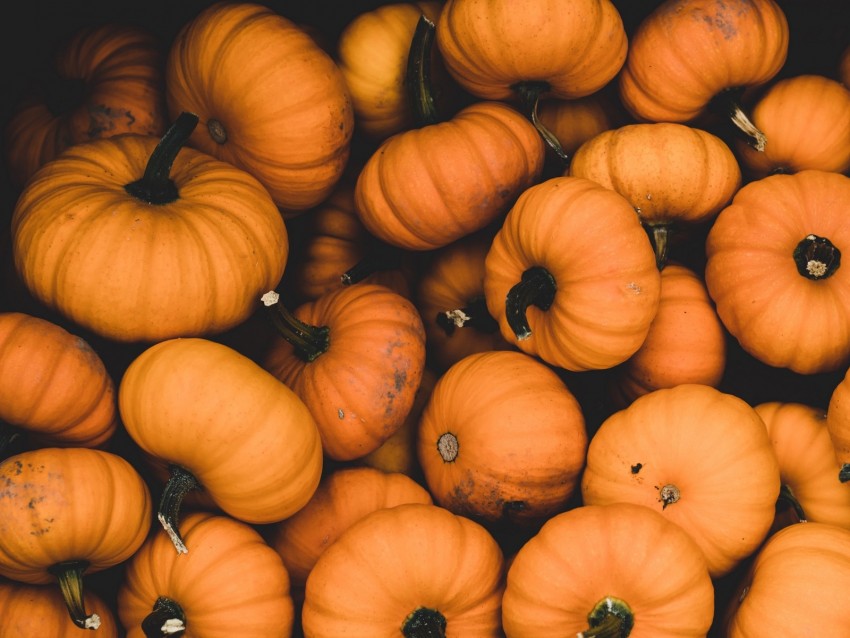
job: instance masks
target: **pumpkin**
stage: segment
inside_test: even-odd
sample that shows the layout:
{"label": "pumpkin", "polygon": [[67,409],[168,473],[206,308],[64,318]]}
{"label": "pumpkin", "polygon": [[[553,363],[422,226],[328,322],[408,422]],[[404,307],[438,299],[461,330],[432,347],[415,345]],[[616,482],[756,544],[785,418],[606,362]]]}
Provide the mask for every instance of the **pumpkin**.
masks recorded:
{"label": "pumpkin", "polygon": [[775,76],[785,63],[789,42],[789,25],[781,6],[774,0],[665,0],[642,20],[630,40],[628,55],[619,78],[619,93],[624,106],[640,121],[688,123],[704,116],[710,106],[731,120],[756,150],[764,150],[766,142],[764,134],[755,128],[738,103],[743,89],[765,84]]}
{"label": "pumpkin", "polygon": [[721,139],[703,130],[676,123],[638,123],[604,131],[581,145],[570,162],[569,175],[590,179],[621,194],[634,207],[652,239],[658,265],[662,269],[666,263],[668,234],[680,228],[711,221],[729,203],[741,184],[741,172],[734,154]]}
{"label": "pumpkin", "polygon": [[418,438],[418,455],[428,488],[437,503],[455,513],[488,522],[532,526],[565,509],[578,484],[587,446],[585,422],[579,403],[557,374],[541,362],[523,353],[511,351],[494,351],[469,355],[452,366],[439,379],[420,419]]}
{"label": "pumpkin", "polygon": [[542,172],[544,156],[543,144],[533,126],[515,109],[497,102],[477,102],[461,110],[449,120],[402,132],[386,140],[368,159],[358,177],[355,186],[355,208],[360,219],[369,232],[386,243],[410,250],[421,251],[439,248],[485,227],[505,212],[521,192],[536,182]]}
{"label": "pumpkin", "polygon": [[83,591],[83,575],[95,573],[124,562],[142,545],[150,528],[151,502],[148,487],[134,468],[122,457],[100,450],[84,448],[42,448],[21,453],[0,461],[0,481],[4,486],[4,498],[0,498],[0,576],[34,585],[58,583],[73,624],[80,628],[97,629],[102,619],[95,613],[87,613]]}
{"label": "pumpkin", "polygon": [[280,281],[288,256],[288,238],[282,217],[263,186],[249,174],[210,156],[181,146],[197,123],[197,117],[187,113],[178,118],[160,142],[149,136],[125,135],[74,146],[38,171],[21,194],[12,216],[12,240],[16,268],[26,286],[40,302],[80,325],[113,341],[148,342],[224,331],[246,320],[255,309],[257,296]]}
{"label": "pumpkin", "polygon": [[506,638],[532,638],[624,636],[631,638],[704,638],[712,622],[714,611],[714,589],[703,554],[688,534],[678,526],[648,508],[626,503],[587,505],[554,516],[518,551],[508,572],[502,611]]}
{"label": "pumpkin", "polygon": [[846,211],[850,210],[850,178],[836,173],[809,170],[790,175],[773,175],[748,184],[737,193],[732,203],[719,214],[707,236],[705,281],[722,323],[748,354],[768,365],[804,374],[835,371],[850,364],[850,332],[847,328],[850,317],[850,270],[840,268],[840,255],[850,244],[850,231]]}
{"label": "pumpkin", "polygon": [[15,106],[4,130],[5,155],[11,182],[19,188],[44,164],[54,159],[68,147],[87,141],[128,133],[156,136],[162,135],[167,125],[162,64],[163,56],[155,36],[140,26],[108,23],[80,28],[66,41],[61,44],[52,62],[53,74],[41,91],[28,96]]}
{"label": "pumpkin", "polygon": [[839,469],[839,480],[844,483],[850,481],[850,371],[847,371],[834,388],[829,398],[826,419],[826,426],[835,451],[835,456]]}
{"label": "pumpkin", "polygon": [[262,362],[263,367],[294,391],[309,409],[318,427],[325,456],[335,460],[352,460],[374,451],[402,426],[412,408],[416,391],[420,384],[425,364],[425,335],[421,319],[412,302],[382,285],[361,283],[329,292],[313,302],[307,302],[290,312],[274,291],[262,297],[270,318],[279,332],[269,344]]}
{"label": "pumpkin", "polygon": [[660,277],[650,243],[632,206],[619,194],[587,179],[574,177],[556,177],[527,189],[517,200],[495,237],[485,260],[484,290],[488,311],[498,321],[503,337],[526,353],[537,356],[552,365],[574,371],[610,368],[624,361],[636,352],[645,339],[658,307],[660,295]]}
{"label": "pumpkin", "polygon": [[374,511],[350,527],[320,555],[307,580],[302,620],[305,638],[336,638],[343,635],[360,638],[403,635],[409,638],[424,638],[432,636],[475,638],[496,638],[500,632],[500,606],[503,590],[503,554],[498,544],[482,526],[434,505],[411,503]]}
{"label": "pumpkin", "polygon": [[760,178],[772,173],[792,173],[807,169],[843,172],[850,168],[850,90],[835,80],[819,75],[809,74],[786,78],[775,83],[763,94],[751,109],[751,118],[756,127],[764,133],[770,141],[761,154],[744,143],[739,143],[736,147],[742,162],[754,178]]}
{"label": "pumpkin", "polygon": [[179,552],[184,553],[192,549],[183,542],[178,524],[180,504],[185,493],[199,488],[222,511],[239,520],[254,524],[273,523],[292,515],[308,502],[319,483],[322,466],[321,444],[314,420],[305,405],[293,392],[251,360],[225,345],[197,337],[162,341],[144,351],[128,366],[119,386],[119,409],[126,431],[143,452],[169,465],[172,475],[162,494],[157,516]]}
{"label": "pumpkin", "polygon": [[[98,447],[106,444],[115,432],[118,418],[114,383],[102,360],[87,342],[48,320],[17,312],[0,313],[0,430],[6,429],[1,424],[14,429],[6,435],[25,433],[40,446],[69,446]],[[0,431],[0,456],[9,442]]]}
{"label": "pumpkin", "polygon": [[538,116],[541,124],[555,136],[564,152],[571,157],[583,143],[603,132],[615,128],[625,118],[618,108],[618,97],[610,95],[610,91],[601,90],[587,96],[573,99],[548,99],[540,101],[538,108]]}
{"label": "pumpkin", "polygon": [[319,204],[329,195],[340,178],[348,159],[354,120],[349,93],[336,63],[308,34],[291,21],[259,3],[217,2],[205,8],[180,30],[172,42],[166,65],[166,98],[172,118],[185,111],[198,114],[202,125],[192,135],[190,145],[253,174],[266,188],[276,204],[290,216]]}
{"label": "pumpkin", "polygon": [[189,636],[239,636],[255,638],[287,638],[292,635],[294,612],[287,570],[277,554],[252,527],[229,517],[194,511],[183,518],[182,527],[185,540],[196,550],[179,557],[166,535],[153,534],[128,562],[118,590],[117,611],[128,638],[177,634]]}
{"label": "pumpkin", "polygon": [[629,502],[652,508],[684,528],[703,550],[712,578],[728,573],[761,544],[770,528],[780,487],[779,467],[764,425],[757,413],[740,398],[703,385],[683,384],[669,389],[661,389],[638,398],[628,407],[611,415],[602,423],[590,442],[581,486],[583,502],[588,505],[601,505],[613,502]]}

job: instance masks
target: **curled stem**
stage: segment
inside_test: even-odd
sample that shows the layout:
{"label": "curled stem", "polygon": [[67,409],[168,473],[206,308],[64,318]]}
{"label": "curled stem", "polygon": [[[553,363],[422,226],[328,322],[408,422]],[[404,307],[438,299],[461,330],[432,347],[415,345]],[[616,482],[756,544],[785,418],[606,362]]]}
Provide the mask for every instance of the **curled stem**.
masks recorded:
{"label": "curled stem", "polygon": [[262,300],[270,321],[282,337],[292,345],[297,355],[307,362],[312,362],[329,349],[329,326],[313,326],[300,321],[290,312],[282,302],[278,293],[274,291],[269,291],[263,295]]}
{"label": "curled stem", "polygon": [[178,524],[180,510],[185,494],[194,489],[201,489],[201,485],[189,471],[177,465],[169,465],[170,477],[163,490],[156,517],[172,541],[178,553],[187,553],[188,550],[180,534]]}
{"label": "curled stem", "polygon": [[87,614],[85,610],[82,577],[89,564],[87,561],[63,561],[52,566],[47,570],[57,578],[61,593],[71,618],[78,628],[95,630],[100,626],[101,620],[98,614]]}
{"label": "curled stem", "polygon": [[421,127],[437,123],[439,118],[431,86],[431,55],[435,33],[435,23],[421,13],[414,33],[408,55],[405,79],[405,86],[416,126]]}
{"label": "curled stem", "polygon": [[555,135],[540,121],[538,114],[539,96],[550,89],[549,83],[543,82],[524,81],[516,84],[511,87],[519,96],[524,112],[535,128],[545,143],[565,165],[569,162],[570,158]]}
{"label": "curled stem", "polygon": [[531,304],[543,310],[547,310],[553,303],[557,287],[554,277],[544,268],[540,266],[533,266],[525,271],[521,277],[521,281],[512,287],[506,297],[506,318],[517,340],[524,340],[530,337],[532,333],[527,317],[527,309]]}

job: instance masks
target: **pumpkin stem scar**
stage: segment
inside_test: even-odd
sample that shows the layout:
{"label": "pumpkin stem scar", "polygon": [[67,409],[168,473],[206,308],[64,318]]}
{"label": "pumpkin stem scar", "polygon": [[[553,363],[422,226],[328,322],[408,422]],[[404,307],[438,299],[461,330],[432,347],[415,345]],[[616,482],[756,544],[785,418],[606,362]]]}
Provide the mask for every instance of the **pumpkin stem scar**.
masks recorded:
{"label": "pumpkin stem scar", "polygon": [[457,328],[464,328],[469,327],[486,334],[494,334],[498,329],[498,322],[490,315],[486,306],[486,301],[484,295],[479,295],[472,298],[466,306],[460,308],[437,313],[436,324],[443,329],[447,336],[451,336]]}
{"label": "pumpkin stem scar", "polygon": [[669,505],[676,503],[680,497],[680,491],[675,485],[667,484],[660,488],[659,493],[659,497],[662,503],[662,509],[665,509]]}
{"label": "pumpkin stem scar", "polygon": [[840,267],[841,252],[829,239],[810,234],[798,243],[793,252],[793,257],[799,274],[810,280],[820,280],[830,277]]}
{"label": "pumpkin stem scar", "polygon": [[443,614],[436,610],[423,607],[419,607],[405,618],[401,628],[404,638],[445,638],[447,622]]}
{"label": "pumpkin stem scar", "polygon": [[151,613],[142,620],[141,629],[147,638],[160,638],[164,636],[175,636],[182,635],[186,629],[185,623],[186,621],[185,614],[181,606],[171,598],[160,596],[155,602]]}
{"label": "pumpkin stem scar", "polygon": [[764,152],[767,140],[765,135],[755,126],[740,106],[740,98],[743,93],[742,89],[732,88],[721,91],[709,102],[709,108],[721,116],[729,119],[736,129],[745,139],[750,146],[757,151]]}
{"label": "pumpkin stem scar", "polygon": [[459,452],[459,443],[456,436],[450,432],[446,432],[439,437],[437,443],[437,449],[443,461],[447,463],[454,462]]}
{"label": "pumpkin stem scar", "polygon": [[176,186],[169,176],[174,160],[181,149],[187,142],[199,120],[198,116],[192,113],[183,112],[168,129],[150,156],[143,177],[124,186],[126,192],[132,196],[150,204],[163,205],[177,200],[179,196]]}
{"label": "pumpkin stem scar", "polygon": [[410,107],[413,113],[415,123],[418,128],[440,122],[431,87],[431,54],[435,32],[435,23],[421,13],[411,43],[408,54],[405,78],[405,86]]}
{"label": "pumpkin stem scar", "polygon": [[306,362],[311,362],[327,351],[330,344],[328,326],[313,326],[300,321],[284,306],[277,291],[269,291],[263,295],[261,299],[271,323],[282,337],[293,346],[295,353]]}
{"label": "pumpkin stem scar", "polygon": [[212,139],[219,144],[224,144],[227,140],[227,133],[222,123],[216,119],[210,119],[207,123],[207,129]]}
{"label": "pumpkin stem scar", "polygon": [[97,630],[101,623],[100,615],[94,614],[88,615],[85,610],[83,596],[83,585],[82,574],[89,565],[88,561],[64,561],[49,567],[48,571],[57,578],[61,593],[73,622],[78,628]]}
{"label": "pumpkin stem scar", "polygon": [[554,277],[542,266],[533,266],[525,271],[521,277],[521,281],[512,287],[506,295],[506,320],[518,340],[524,340],[530,337],[532,333],[526,314],[528,306],[533,305],[545,311],[549,309],[554,300],[557,287]]}
{"label": "pumpkin stem scar", "polygon": [[577,634],[577,638],[627,638],[634,626],[634,615],[628,604],[619,598],[607,597],[598,602],[587,616],[589,628]]}
{"label": "pumpkin stem scar", "polygon": [[180,509],[183,499],[188,492],[193,489],[201,489],[200,483],[189,471],[177,465],[169,465],[170,477],[165,486],[162,493],[157,513],[157,518],[169,536],[178,553],[187,553],[188,551],[179,532],[177,523]]}
{"label": "pumpkin stem scar", "polygon": [[549,82],[537,81],[523,81],[510,86],[518,95],[526,116],[531,122],[545,143],[566,166],[570,159],[556,136],[539,120],[538,114],[539,96],[551,88]]}

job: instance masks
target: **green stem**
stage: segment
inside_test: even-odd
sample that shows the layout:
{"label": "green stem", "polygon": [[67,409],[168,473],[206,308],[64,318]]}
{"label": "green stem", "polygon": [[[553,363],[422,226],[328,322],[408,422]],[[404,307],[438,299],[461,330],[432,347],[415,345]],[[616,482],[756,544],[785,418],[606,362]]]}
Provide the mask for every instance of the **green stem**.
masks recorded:
{"label": "green stem", "polygon": [[293,346],[296,354],[308,363],[313,361],[329,349],[329,326],[312,326],[298,320],[285,306],[282,302],[279,294],[274,291],[270,291],[262,296],[262,301],[267,311],[267,315],[279,334]]}
{"label": "green stem", "polygon": [[201,485],[189,471],[177,465],[169,465],[170,477],[165,486],[162,493],[157,513],[157,518],[171,539],[178,553],[187,553],[188,550],[179,532],[178,523],[180,510],[185,494],[194,489],[201,489]]}
{"label": "green stem", "polygon": [[186,621],[185,614],[181,606],[175,600],[161,596],[155,602],[152,612],[141,622],[141,629],[147,638],[161,638],[165,636],[182,636],[186,629]]}
{"label": "green stem", "polygon": [[444,616],[439,611],[423,607],[420,607],[415,610],[407,617],[402,625],[402,633],[405,638],[445,638],[447,622]]}
{"label": "green stem", "polygon": [[435,33],[435,23],[421,13],[414,33],[408,55],[405,79],[405,84],[411,109],[413,113],[415,125],[421,127],[439,122],[438,114],[431,86],[431,55]]}
{"label": "green stem", "polygon": [[487,308],[485,298],[482,294],[471,299],[461,308],[440,312],[436,315],[436,324],[444,330],[447,336],[451,336],[457,328],[472,328],[482,333],[493,334],[500,329],[498,323],[490,314]]}
{"label": "green stem", "polygon": [[628,604],[623,600],[613,597],[606,597],[597,603],[588,616],[589,629],[577,634],[577,638],[627,638],[634,625],[634,616]]}
{"label": "green stem", "polygon": [[511,87],[518,95],[526,116],[531,122],[545,143],[565,165],[569,162],[570,158],[555,135],[538,119],[538,108],[540,95],[551,88],[548,82],[540,82],[526,81],[515,84]]}
{"label": "green stem", "polygon": [[801,240],[795,248],[793,255],[799,274],[811,280],[819,280],[829,278],[840,267],[841,251],[828,239],[811,234]]}
{"label": "green stem", "polygon": [[512,287],[506,297],[506,319],[518,340],[523,340],[529,338],[532,332],[527,319],[527,309],[529,305],[534,305],[542,310],[548,310],[554,300],[557,287],[554,277],[544,268],[540,266],[535,266],[528,269],[522,274],[521,281]]}
{"label": "green stem", "polygon": [[75,625],[82,629],[96,629],[100,626],[101,620],[97,614],[89,614],[85,612],[82,574],[89,565],[88,561],[64,561],[51,566],[48,571],[57,578],[61,593],[71,618]]}
{"label": "green stem", "polygon": [[126,184],[124,188],[130,195],[148,203],[156,205],[163,205],[177,200],[179,196],[177,188],[169,176],[174,160],[181,149],[188,141],[199,120],[198,116],[184,111],[168,129],[154,150],[149,159],[143,177],[137,181]]}
{"label": "green stem", "polygon": [[749,145],[757,151],[763,152],[766,144],[766,137],[752,122],[740,105],[740,100],[743,90],[739,88],[725,89],[715,96],[709,104],[709,108],[722,117],[728,119],[734,126],[739,135],[742,135]]}

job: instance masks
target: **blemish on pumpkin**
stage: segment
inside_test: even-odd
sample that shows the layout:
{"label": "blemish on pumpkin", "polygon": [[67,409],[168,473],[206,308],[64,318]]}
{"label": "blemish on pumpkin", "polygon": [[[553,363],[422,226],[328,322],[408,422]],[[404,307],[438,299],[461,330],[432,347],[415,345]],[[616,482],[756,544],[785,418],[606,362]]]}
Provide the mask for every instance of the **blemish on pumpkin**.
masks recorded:
{"label": "blemish on pumpkin", "polygon": [[394,374],[394,379],[395,387],[397,391],[401,391],[404,387],[407,379],[406,370],[396,370]]}
{"label": "blemish on pumpkin", "polygon": [[633,465],[632,465],[630,469],[632,474],[638,474],[642,468],[643,467],[642,463],[637,463]]}
{"label": "blemish on pumpkin", "polygon": [[345,419],[344,418],[344,411],[340,408],[338,408],[338,418],[341,420]]}
{"label": "blemish on pumpkin", "polygon": [[639,284],[635,282],[631,282],[627,284],[626,288],[632,292],[637,295],[641,294],[642,290],[642,289]]}

